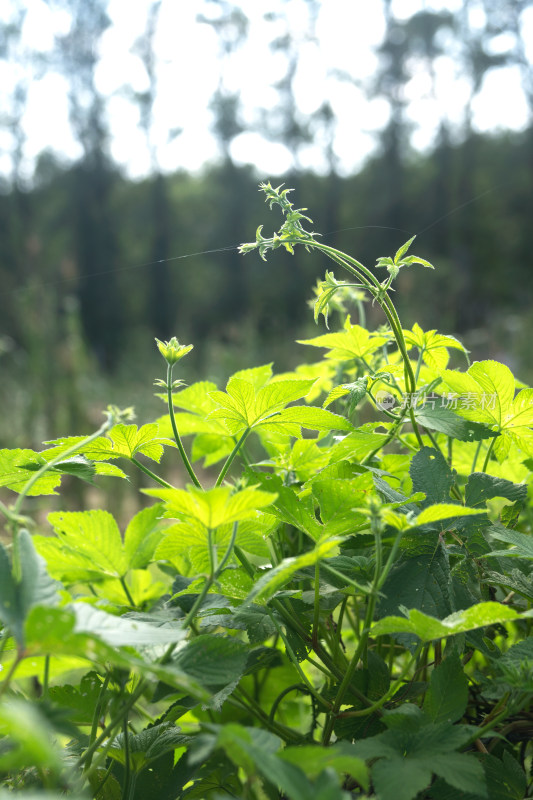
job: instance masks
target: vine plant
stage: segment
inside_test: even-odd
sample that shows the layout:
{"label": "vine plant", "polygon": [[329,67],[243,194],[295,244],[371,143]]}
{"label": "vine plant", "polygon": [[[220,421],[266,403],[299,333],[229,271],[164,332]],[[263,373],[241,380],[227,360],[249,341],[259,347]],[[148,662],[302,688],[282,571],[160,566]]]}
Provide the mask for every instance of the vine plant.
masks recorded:
{"label": "vine plant", "polygon": [[[392,284],[404,266],[432,264],[408,253],[413,238],[375,266],[389,272],[384,280],[351,256],[326,245],[303,226],[311,220],[288,200],[289,190],[262,183],[268,204],[280,206],[284,219],[278,233],[241,246],[241,253],[302,246],[321,252],[350,275],[341,281],[329,270],[315,293],[315,322],[337,312],[342,328],[301,342],[325,354],[290,373],[274,375],[270,364],[234,373],[223,391],[207,380],[185,386],[173,372],[192,347],[173,338],[156,344],[166,364],[166,378],[156,381],[168,411],[155,422],[136,427],[130,410],[108,409],[105,422],[94,434],[47,441],[43,450],[0,450],[0,482],[7,494],[0,506],[6,533],[0,551],[0,796],[125,800],[196,798],[380,799],[523,798],[530,792],[533,679],[531,493],[533,458],[533,390],[522,386],[507,367],[494,361],[475,362],[464,371],[448,368],[451,351],[467,358],[465,347],[454,337],[402,325],[391,297]],[[149,483],[141,492],[149,504],[131,518],[124,531],[106,510],[51,511],[44,523],[33,498],[55,494],[65,474],[90,482],[127,479],[123,466],[141,470]],[[364,296],[381,306],[386,324],[373,333],[347,313],[351,300],[360,314]],[[176,450],[184,466],[184,486],[173,486],[157,469],[165,449]]]}

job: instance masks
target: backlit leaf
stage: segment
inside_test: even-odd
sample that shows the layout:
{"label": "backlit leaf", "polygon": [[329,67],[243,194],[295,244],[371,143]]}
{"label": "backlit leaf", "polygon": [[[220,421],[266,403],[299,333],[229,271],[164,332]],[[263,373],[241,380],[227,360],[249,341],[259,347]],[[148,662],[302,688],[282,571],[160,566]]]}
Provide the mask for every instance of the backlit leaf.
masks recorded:
{"label": "backlit leaf", "polygon": [[[409,610],[406,617],[385,617],[374,624],[371,630],[373,636],[399,632],[412,633],[425,642],[450,636],[494,624],[517,620],[524,616],[511,608],[496,602],[489,601],[475,605],[465,610],[453,613],[441,620],[431,617],[416,609]],[[527,611],[525,616],[530,616]]]}

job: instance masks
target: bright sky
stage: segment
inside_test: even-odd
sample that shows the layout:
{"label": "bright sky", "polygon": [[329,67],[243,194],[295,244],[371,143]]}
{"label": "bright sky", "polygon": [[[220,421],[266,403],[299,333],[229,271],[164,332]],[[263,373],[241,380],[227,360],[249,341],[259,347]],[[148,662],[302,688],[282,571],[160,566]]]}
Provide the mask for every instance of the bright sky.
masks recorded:
{"label": "bright sky", "polygon": [[[267,10],[284,12],[280,22],[264,22],[265,5],[257,0],[240,0],[239,6],[251,20],[246,43],[221,67],[219,40],[210,26],[197,22],[197,14],[210,7],[195,0],[162,0],[155,42],[157,57],[158,95],[150,134],[160,167],[167,172],[182,168],[195,170],[218,155],[216,140],[210,131],[213,118],[208,105],[222,75],[224,88],[241,95],[244,122],[257,125],[260,115],[275,107],[279,96],[273,84],[284,76],[285,64],[282,53],[273,53],[268,44],[288,29],[298,48],[298,64],[294,87],[300,115],[313,114],[327,97],[338,120],[333,148],[344,173],[358,168],[375,146],[375,134],[387,121],[390,107],[383,97],[368,101],[365,92],[379,65],[374,47],[382,40],[385,28],[381,0],[323,0],[317,20],[317,41],[306,41],[306,0],[273,0]],[[38,51],[45,56],[53,50],[54,36],[69,31],[69,14],[54,7],[52,0],[27,0],[23,4],[27,11],[17,63],[0,61],[0,108],[9,110],[16,85],[28,77],[30,84],[22,122],[27,138],[24,151],[25,170],[30,175],[37,154],[48,147],[70,160],[82,153],[70,130],[66,79],[49,68],[40,76],[30,64],[24,67],[25,53]],[[139,127],[139,110],[127,95],[148,89],[148,79],[141,61],[132,51],[135,41],[144,34],[149,0],[109,0],[109,15],[113,23],[101,40],[96,85],[107,102],[112,139],[112,157],[134,178],[147,173],[150,163],[145,133]],[[410,63],[411,79],[405,88],[414,147],[429,148],[443,116],[460,129],[470,89],[451,39],[448,52],[434,62],[434,82],[424,62]],[[472,107],[474,128],[481,131],[505,128],[520,130],[530,121],[518,68],[491,69]],[[232,144],[232,154],[237,162],[253,164],[261,174],[280,174],[291,166],[291,155],[281,142],[266,141],[258,131],[239,134]],[[401,21],[421,10],[454,10],[461,6],[460,0],[395,0],[392,11]],[[326,169],[320,131],[313,142],[301,154],[301,166]],[[0,126],[0,172],[8,175],[11,169],[11,134]],[[533,5],[523,15],[524,41],[530,43],[529,62],[533,63]],[[4,0],[0,9],[0,22],[7,22],[20,0]],[[506,52],[514,43],[502,35],[491,40],[493,52]],[[481,3],[472,2],[471,25],[483,24]],[[356,80],[339,82],[334,71],[349,73]],[[169,131],[182,130],[179,136],[169,136]]]}

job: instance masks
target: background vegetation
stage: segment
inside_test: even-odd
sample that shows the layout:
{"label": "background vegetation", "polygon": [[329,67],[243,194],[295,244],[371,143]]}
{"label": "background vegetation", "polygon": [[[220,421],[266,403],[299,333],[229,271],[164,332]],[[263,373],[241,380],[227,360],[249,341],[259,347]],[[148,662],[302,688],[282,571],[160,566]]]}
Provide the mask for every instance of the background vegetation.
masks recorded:
{"label": "background vegetation", "polygon": [[[195,173],[162,171],[151,136],[158,90],[154,37],[161,1],[150,4],[145,33],[135,48],[147,75],[147,91],[129,94],[129,102],[136,103],[151,165],[148,177],[131,180],[111,156],[112,131],[106,98],[98,88],[99,43],[110,25],[107,0],[62,0],[51,5],[70,15],[70,25],[46,55],[23,46],[27,4],[13,1],[0,55],[16,76],[2,117],[5,173],[0,200],[0,295],[2,383],[0,445],[30,445],[98,420],[102,406],[130,398],[145,374],[158,374],[153,336],[195,343],[187,377],[223,378],[235,369],[275,359],[277,369],[291,368],[301,355],[288,342],[309,333],[308,287],[324,268],[319,258],[302,252],[264,264],[253,256],[243,259],[235,247],[254,232],[263,217],[263,201],[254,188],[262,175],[236,158],[234,144],[243,131],[260,131],[265,139],[282,144],[291,154],[292,170],[277,179],[295,187],[300,197],[311,198],[316,229],[326,232],[324,242],[352,252],[367,265],[418,232],[417,250],[439,268],[411,285],[409,273],[400,280],[399,305],[405,320],[459,334],[476,358],[495,357],[509,364],[523,381],[532,381],[530,221],[533,217],[533,127],[516,133],[501,131],[481,136],[473,126],[473,107],[487,76],[507,67],[520,70],[528,106],[533,109],[533,82],[521,22],[530,2],[465,2],[457,12],[424,10],[407,19],[396,17],[393,2],[383,2],[386,32],[376,52],[378,68],[364,88],[369,98],[386,99],[389,119],[376,137],[375,154],[357,174],[348,174],[337,153],[338,114],[326,98],[315,112],[305,115],[298,107],[296,82],[304,45],[312,41],[321,2],[307,0],[298,32],[291,29],[288,0],[275,15],[276,32],[269,46],[284,74],[273,85],[278,103],[250,119],[240,93],[231,89],[225,75],[250,32],[244,4],[215,0],[203,4],[197,22],[215,31],[221,55],[220,80],[211,102],[212,130],[218,141],[219,159]],[[471,89],[460,124],[441,119],[432,149],[421,154],[414,149],[408,86],[417,70],[426,69],[432,77],[439,56],[455,53]],[[41,153],[30,170],[26,154],[28,133],[22,122],[33,79],[53,70],[66,80],[71,126],[81,155],[74,163],[51,151]],[[321,163],[311,170],[306,159],[310,144],[322,143]],[[358,86],[357,74],[336,74],[339,84]]]}

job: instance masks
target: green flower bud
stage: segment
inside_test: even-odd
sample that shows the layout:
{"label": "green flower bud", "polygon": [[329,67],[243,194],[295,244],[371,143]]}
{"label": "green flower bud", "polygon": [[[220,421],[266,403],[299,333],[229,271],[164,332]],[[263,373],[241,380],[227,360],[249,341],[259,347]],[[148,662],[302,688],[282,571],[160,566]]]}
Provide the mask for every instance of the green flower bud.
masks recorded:
{"label": "green flower bud", "polygon": [[168,364],[172,366],[193,349],[193,345],[180,345],[178,340],[176,337],[172,337],[170,341],[166,342],[162,342],[156,338],[157,345],[160,352]]}

